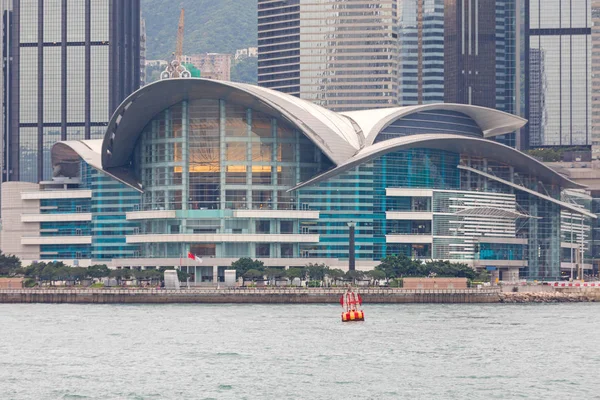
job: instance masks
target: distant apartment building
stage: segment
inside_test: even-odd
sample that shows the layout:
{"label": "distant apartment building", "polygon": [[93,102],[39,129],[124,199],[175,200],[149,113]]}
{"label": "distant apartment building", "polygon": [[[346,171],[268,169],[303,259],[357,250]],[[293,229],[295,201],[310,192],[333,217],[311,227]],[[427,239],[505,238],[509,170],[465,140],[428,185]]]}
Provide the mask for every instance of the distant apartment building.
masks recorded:
{"label": "distant apartment building", "polygon": [[219,80],[224,81],[230,81],[231,67],[231,54],[209,53],[201,54],[187,56],[183,56],[183,62],[191,64],[199,70],[202,78]]}
{"label": "distant apartment building", "polygon": [[254,58],[258,57],[258,48],[256,47],[250,47],[242,49],[237,49],[235,54],[233,59],[237,60],[245,58]]}
{"label": "distant apartment building", "polygon": [[4,115],[3,122],[3,160],[2,181],[23,181],[35,183],[52,178],[51,148],[57,141],[101,138],[104,134],[111,114],[126,96],[138,88],[140,83],[140,0],[10,0],[2,2],[3,54],[2,74],[4,90],[2,99]]}
{"label": "distant apartment building", "polygon": [[525,54],[528,54],[529,67],[526,76],[526,84],[525,93],[529,95],[525,103],[529,105],[529,136],[531,146],[587,146],[592,144],[592,81],[592,48],[593,44],[592,29],[598,30],[592,27],[592,0],[567,1],[557,0],[529,0],[525,18],[528,24]]}
{"label": "distant apartment building", "polygon": [[345,111],[368,108],[395,107],[399,103],[398,22],[398,0],[359,0],[350,2],[306,0],[258,0],[258,84],[262,86],[300,97],[335,111]]}

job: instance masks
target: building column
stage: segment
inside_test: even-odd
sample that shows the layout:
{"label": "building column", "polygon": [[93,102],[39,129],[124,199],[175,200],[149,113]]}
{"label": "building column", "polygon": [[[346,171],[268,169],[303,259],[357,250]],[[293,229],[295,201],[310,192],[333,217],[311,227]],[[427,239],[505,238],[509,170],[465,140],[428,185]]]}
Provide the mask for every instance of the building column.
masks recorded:
{"label": "building column", "polygon": [[213,266],[213,283],[218,283],[218,266]]}
{"label": "building column", "polygon": [[517,282],[519,279],[519,268],[509,268],[508,273],[509,281],[513,282]]}

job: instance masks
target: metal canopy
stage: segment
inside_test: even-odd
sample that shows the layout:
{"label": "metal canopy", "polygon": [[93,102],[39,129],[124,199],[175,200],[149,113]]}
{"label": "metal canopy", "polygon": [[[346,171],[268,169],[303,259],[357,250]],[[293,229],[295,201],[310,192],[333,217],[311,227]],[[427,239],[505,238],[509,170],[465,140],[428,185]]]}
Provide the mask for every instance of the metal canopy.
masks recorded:
{"label": "metal canopy", "polygon": [[467,166],[459,165],[458,168],[472,172],[496,181],[505,184],[518,190],[520,190],[556,204],[563,208],[582,215],[591,218],[595,219],[598,217],[596,215],[584,209],[580,208],[568,203],[558,200],[546,195],[540,193],[536,191],[514,183],[495,176],[487,173]]}
{"label": "metal canopy", "polygon": [[471,207],[455,212],[454,215],[467,216],[486,217],[503,218],[510,219],[514,220],[522,218],[541,218],[539,217],[534,217],[528,214],[522,213],[512,210],[503,209],[492,207]]}

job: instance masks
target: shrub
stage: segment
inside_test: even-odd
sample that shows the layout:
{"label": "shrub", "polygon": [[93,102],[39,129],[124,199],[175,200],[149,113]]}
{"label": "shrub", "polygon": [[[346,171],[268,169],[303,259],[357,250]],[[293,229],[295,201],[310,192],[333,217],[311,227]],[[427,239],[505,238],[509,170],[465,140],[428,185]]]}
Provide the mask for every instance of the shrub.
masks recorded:
{"label": "shrub", "polygon": [[96,283],[95,283],[90,286],[92,288],[103,288],[104,286],[104,284],[100,282]]}
{"label": "shrub", "polygon": [[403,280],[400,278],[395,278],[390,280],[389,285],[391,287],[399,288],[403,287]]}
{"label": "shrub", "polygon": [[35,279],[30,278],[23,280],[23,286],[26,288],[31,288],[37,286],[37,283]]}

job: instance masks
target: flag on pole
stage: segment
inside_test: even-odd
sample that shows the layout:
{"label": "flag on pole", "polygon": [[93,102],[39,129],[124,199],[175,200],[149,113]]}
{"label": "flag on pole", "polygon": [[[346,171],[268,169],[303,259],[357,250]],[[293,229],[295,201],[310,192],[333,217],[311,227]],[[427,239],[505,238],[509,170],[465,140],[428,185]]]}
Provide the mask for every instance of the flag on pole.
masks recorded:
{"label": "flag on pole", "polygon": [[190,252],[188,252],[188,258],[193,260],[199,263],[201,263],[203,262],[202,258],[201,258]]}

